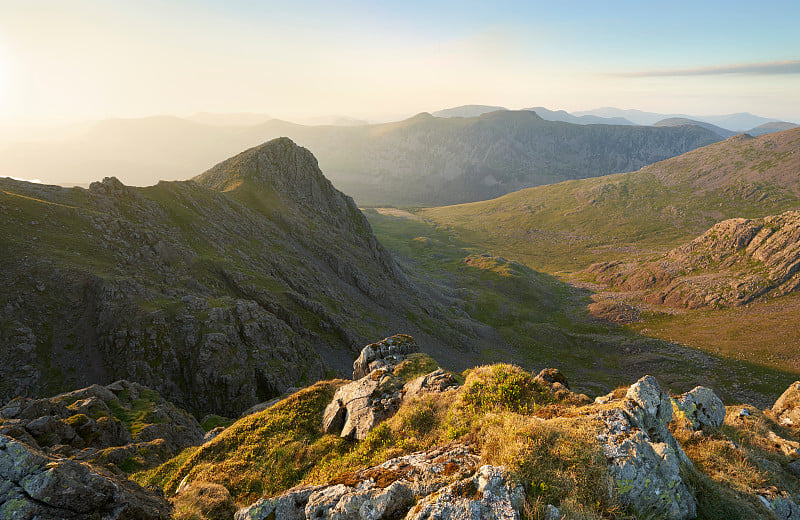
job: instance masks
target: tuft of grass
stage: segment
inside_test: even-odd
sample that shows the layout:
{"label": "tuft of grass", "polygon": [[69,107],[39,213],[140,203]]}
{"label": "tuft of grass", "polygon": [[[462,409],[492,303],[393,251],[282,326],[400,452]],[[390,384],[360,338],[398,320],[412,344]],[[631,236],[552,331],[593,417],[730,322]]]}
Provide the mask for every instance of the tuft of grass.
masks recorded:
{"label": "tuft of grass", "polygon": [[224,486],[207,482],[194,482],[170,499],[174,509],[172,519],[177,520],[230,520],[237,510],[230,494]]}
{"label": "tuft of grass", "polygon": [[410,381],[420,376],[428,374],[438,369],[439,365],[435,360],[425,353],[415,353],[410,355],[398,365],[394,369],[392,373],[404,381]]}
{"label": "tuft of grass", "polygon": [[346,441],[337,437],[322,435],[321,427],[322,412],[333,396],[335,389],[346,381],[340,380],[317,383],[288,397],[266,410],[240,419],[212,441],[195,449],[189,454],[182,453],[178,457],[147,473],[134,475],[135,481],[149,485],[159,485],[168,493],[174,493],[183,479],[187,482],[204,481],[224,486],[238,503],[251,503],[265,495],[271,495],[300,483],[315,463],[327,452],[338,449]]}

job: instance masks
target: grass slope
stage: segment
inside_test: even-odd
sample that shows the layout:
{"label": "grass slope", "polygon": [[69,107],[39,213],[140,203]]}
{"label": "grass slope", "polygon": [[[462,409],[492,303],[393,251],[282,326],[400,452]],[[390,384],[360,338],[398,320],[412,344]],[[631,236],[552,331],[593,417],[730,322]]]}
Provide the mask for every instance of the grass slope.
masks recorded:
{"label": "grass slope", "polygon": [[579,270],[594,262],[664,251],[698,235],[720,220],[735,217],[760,217],[800,206],[800,155],[794,152],[800,147],[800,130],[795,129],[752,139],[732,138],[644,168],[636,172],[567,182],[522,190],[493,200],[453,206],[422,209],[416,214],[450,230],[452,234],[466,241],[483,245],[495,254],[506,255],[524,262],[530,267],[550,272]]}

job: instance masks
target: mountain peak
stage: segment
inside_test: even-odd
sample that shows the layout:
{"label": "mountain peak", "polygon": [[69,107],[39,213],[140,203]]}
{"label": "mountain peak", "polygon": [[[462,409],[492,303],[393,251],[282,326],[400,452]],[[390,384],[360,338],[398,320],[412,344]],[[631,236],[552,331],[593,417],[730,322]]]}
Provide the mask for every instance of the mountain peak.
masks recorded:
{"label": "mountain peak", "polygon": [[332,206],[341,207],[345,195],[335,189],[319,168],[317,160],[309,150],[296,144],[287,137],[280,137],[249,149],[216,165],[193,180],[201,186],[218,191],[237,191],[270,190],[284,202],[299,203],[322,208]]}

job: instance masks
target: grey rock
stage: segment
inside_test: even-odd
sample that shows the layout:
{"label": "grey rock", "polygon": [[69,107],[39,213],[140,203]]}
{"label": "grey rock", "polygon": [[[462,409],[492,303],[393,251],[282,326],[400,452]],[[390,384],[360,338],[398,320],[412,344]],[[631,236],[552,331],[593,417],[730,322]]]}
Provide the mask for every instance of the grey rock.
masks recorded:
{"label": "grey rock", "polygon": [[[416,499],[422,499],[455,482],[474,477],[474,489],[481,488],[485,496],[503,497],[506,492],[505,482],[496,471],[487,469],[476,475],[480,459],[469,447],[457,443],[392,459],[379,465],[341,476],[325,486],[298,486],[277,497],[262,499],[236,513],[236,520],[263,520],[269,518],[293,520],[317,519],[342,520],[387,520],[401,518],[408,514]],[[513,503],[517,504],[517,495],[512,493]]]}
{"label": "grey rock", "polygon": [[679,520],[696,518],[696,501],[680,474],[682,465],[691,466],[691,462],[668,429],[668,425],[672,417],[671,399],[660,387],[653,376],[645,376],[629,388],[626,399],[616,408],[602,411],[596,416],[605,423],[605,428],[598,438],[608,461],[609,471],[614,489],[609,490],[610,496],[615,493],[620,501],[638,511],[652,513],[659,517]]}
{"label": "grey rock", "polygon": [[419,348],[414,339],[410,336],[402,334],[398,334],[368,345],[363,348],[353,365],[353,379],[356,380],[366,376],[375,369],[384,368],[390,370],[404,360],[408,354],[419,352]]}
{"label": "grey rock", "polygon": [[338,434],[346,438],[354,438],[362,441],[372,429],[382,421],[391,416],[398,410],[402,401],[401,388],[402,383],[395,375],[380,369],[374,371],[368,376],[338,388],[331,402],[326,408],[323,415],[323,428],[328,433]]}
{"label": "grey rock", "polygon": [[291,489],[278,497],[261,499],[250,506],[239,510],[235,515],[235,520],[266,520],[270,519],[297,520],[306,520],[305,508],[310,496],[317,491],[325,487],[323,486],[299,486]]}
{"label": "grey rock", "polygon": [[675,398],[675,402],[679,410],[683,412],[686,417],[691,423],[693,428],[696,430],[702,429],[707,427],[718,428],[722,425],[725,419],[726,409],[721,399],[709,388],[698,386],[688,392],[681,395]]}
{"label": "grey rock", "polygon": [[439,393],[459,385],[451,374],[442,369],[438,369],[428,374],[421,376],[405,384],[403,388],[403,400],[410,400],[420,396],[426,393],[434,392]]}
{"label": "grey rock", "polygon": [[545,515],[544,520],[562,520],[562,515],[560,510],[556,507],[551,504],[548,504],[545,511]]}
{"label": "grey rock", "polygon": [[423,498],[406,517],[407,520],[447,519],[452,520],[519,520],[524,499],[524,489],[520,486],[514,486],[510,483],[504,468],[485,465],[480,468],[476,475],[452,484],[440,490],[436,494]]}
{"label": "grey rock", "polygon": [[204,434],[203,443],[207,443],[213,440],[221,433],[227,428],[221,426],[213,428]]}
{"label": "grey rock", "polygon": [[169,518],[171,508],[165,500],[150,494],[133,482],[118,477],[85,463],[67,459],[53,459],[9,437],[0,436],[0,518],[19,518],[64,519],[98,517],[114,520],[131,519],[149,520]]}

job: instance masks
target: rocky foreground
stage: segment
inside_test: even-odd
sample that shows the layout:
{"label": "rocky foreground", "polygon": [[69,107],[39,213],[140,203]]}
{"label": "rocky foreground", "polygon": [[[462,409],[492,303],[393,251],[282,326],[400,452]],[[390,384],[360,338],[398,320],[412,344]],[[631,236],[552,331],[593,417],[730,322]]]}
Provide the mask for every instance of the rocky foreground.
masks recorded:
{"label": "rocky foreground", "polygon": [[459,375],[440,369],[409,336],[397,335],[366,346],[353,365],[354,380],[321,382],[273,402],[206,436],[195,420],[141,385],[121,381],[105,387],[95,386],[47,399],[15,399],[0,410],[0,518],[28,519],[83,518],[145,519],[174,518],[258,520],[277,519],[376,519],[665,518],[800,518],[800,381],[791,386],[770,410],[760,411],[748,405],[725,406],[712,389],[699,387],[679,396],[669,396],[652,375],[594,400],[571,391],[562,373],[551,368],[534,375],[510,365],[483,366]]}

